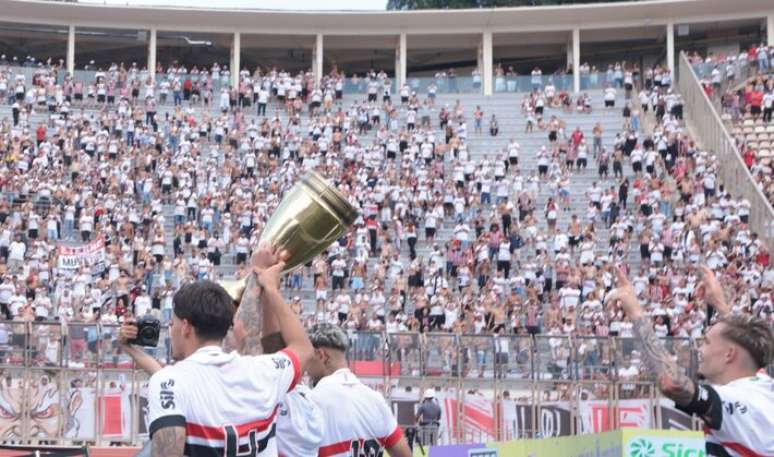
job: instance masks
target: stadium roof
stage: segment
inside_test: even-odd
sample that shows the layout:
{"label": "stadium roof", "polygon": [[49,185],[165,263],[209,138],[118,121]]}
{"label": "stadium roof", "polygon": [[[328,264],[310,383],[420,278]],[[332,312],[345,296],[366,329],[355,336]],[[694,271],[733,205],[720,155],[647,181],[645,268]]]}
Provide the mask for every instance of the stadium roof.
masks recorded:
{"label": "stadium roof", "polygon": [[648,1],[555,6],[460,10],[378,11],[282,11],[184,7],[108,5],[34,0],[0,0],[3,21],[107,27],[142,28],[155,27],[166,30],[192,30],[208,32],[240,31],[250,33],[308,34],[313,33],[337,34],[436,33],[464,33],[479,32],[483,29],[494,31],[529,31],[566,30],[578,27],[585,29],[600,29],[627,26],[639,27],[677,22],[698,22],[758,17],[772,10],[771,0],[655,0]]}

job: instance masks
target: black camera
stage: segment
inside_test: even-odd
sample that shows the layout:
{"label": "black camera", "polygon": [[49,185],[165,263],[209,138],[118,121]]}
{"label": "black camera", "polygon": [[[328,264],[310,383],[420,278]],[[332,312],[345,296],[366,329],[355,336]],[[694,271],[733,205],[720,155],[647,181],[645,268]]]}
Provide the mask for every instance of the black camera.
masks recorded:
{"label": "black camera", "polygon": [[156,347],[159,341],[161,326],[160,321],[156,317],[149,315],[145,315],[136,320],[135,324],[138,328],[137,337],[129,341],[130,344],[147,347]]}

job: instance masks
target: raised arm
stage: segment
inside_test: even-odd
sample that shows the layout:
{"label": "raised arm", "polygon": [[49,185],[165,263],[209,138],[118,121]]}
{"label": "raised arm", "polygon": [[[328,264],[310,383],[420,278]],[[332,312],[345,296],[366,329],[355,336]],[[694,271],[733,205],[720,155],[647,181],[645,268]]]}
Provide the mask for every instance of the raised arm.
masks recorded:
{"label": "raised arm", "polygon": [[257,282],[263,289],[262,298],[266,313],[274,316],[279,326],[281,336],[286,344],[286,348],[298,357],[302,370],[313,356],[313,348],[305,330],[302,325],[299,318],[284,301],[280,292],[280,276],[285,263],[281,261],[264,270],[256,269]]}
{"label": "raised arm", "polygon": [[626,314],[632,320],[635,337],[641,346],[644,360],[652,373],[654,373],[659,388],[665,396],[675,401],[678,405],[685,406],[691,403],[696,389],[695,383],[687,376],[685,372],[673,359],[662,343],[654,333],[651,321],[643,311],[637,299],[636,294],[623,269],[620,265],[616,270],[617,288],[611,291],[605,299],[606,305],[610,305],[619,300]]}
{"label": "raised arm", "polygon": [[[251,272],[247,279],[246,287],[234,319],[234,326],[223,345],[228,349],[236,350],[240,353],[246,355],[256,355],[276,352],[285,347],[285,343],[281,335],[279,322],[271,306],[266,307],[264,301],[272,298],[265,295],[256,281],[256,272]],[[279,257],[268,244],[261,244],[251,258],[251,265],[254,270],[263,270],[277,263]]]}
{"label": "raised arm", "polygon": [[265,353],[273,353],[283,349],[286,345],[282,335],[279,321],[273,310],[273,306],[264,307],[263,324],[261,344]]}
{"label": "raised arm", "polygon": [[704,291],[704,297],[707,302],[712,305],[720,316],[730,314],[731,308],[726,299],[724,291],[720,283],[711,269],[705,265],[701,265],[699,268],[702,276],[700,286]]}
{"label": "raised arm", "polygon": [[224,342],[224,346],[228,349],[235,350],[244,355],[257,355],[262,352],[261,341],[261,323],[263,319],[263,313],[261,307],[261,291],[257,284],[255,274],[251,272],[246,280],[246,286],[239,305],[234,317],[234,326]]}
{"label": "raised arm", "polygon": [[151,376],[162,368],[161,364],[155,359],[144,351],[128,342],[137,337],[138,328],[133,320],[126,320],[119,329],[118,338],[119,344],[122,350],[133,359],[137,366]]}

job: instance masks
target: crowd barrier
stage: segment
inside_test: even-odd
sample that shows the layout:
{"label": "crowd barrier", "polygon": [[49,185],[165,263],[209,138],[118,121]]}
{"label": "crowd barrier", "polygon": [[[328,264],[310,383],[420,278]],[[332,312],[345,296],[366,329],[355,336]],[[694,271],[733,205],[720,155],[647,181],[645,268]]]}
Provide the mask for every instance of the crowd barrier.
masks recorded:
{"label": "crowd barrier", "polygon": [[[573,74],[568,74],[522,75],[494,75],[494,91],[498,93],[507,92],[531,92],[535,90],[541,90],[550,83],[555,86],[557,93],[563,91],[572,92],[573,88]],[[583,72],[580,76],[580,91],[606,89],[609,85],[618,88],[623,88],[623,79],[617,80],[605,70],[593,72]]]}
{"label": "crowd barrier", "polygon": [[734,140],[725,127],[714,104],[703,89],[695,72],[685,53],[681,53],[679,63],[681,77],[678,81],[678,86],[685,103],[686,111],[704,148],[716,154],[720,164],[719,175],[721,182],[732,194],[735,198],[745,198],[751,202],[750,217],[750,225],[752,229],[767,246],[770,253],[774,248],[774,209],[766,197],[754,183],[752,176],[744,163]]}
{"label": "crowd barrier", "polygon": [[[631,370],[631,363],[640,356],[632,339],[560,336],[491,336],[477,335],[353,332],[348,357],[351,368],[363,381],[386,396],[402,427],[413,428],[416,408],[429,390],[442,407],[443,417],[436,431],[418,430],[418,434],[433,435],[436,445],[596,433],[626,426],[652,428],[693,429],[698,425],[693,418],[676,411],[670,401],[661,398],[651,381]],[[0,435],[3,441],[65,445],[79,445],[83,443],[139,445],[147,436],[147,375],[137,369],[116,342],[118,326],[93,323],[57,323],[0,321]],[[695,375],[697,363],[697,341],[674,338],[664,341],[682,366]],[[147,350],[163,364],[171,362],[167,329],[163,329],[158,347]]]}
{"label": "crowd barrier", "polygon": [[720,96],[728,90],[733,90],[735,86],[742,84],[749,78],[757,75],[757,65],[746,60],[735,60],[731,63],[705,62],[691,64],[692,69],[697,78],[711,77],[713,71],[717,68],[720,74],[721,82],[720,87],[713,90],[714,101],[717,101],[716,107],[720,108],[719,101]]}

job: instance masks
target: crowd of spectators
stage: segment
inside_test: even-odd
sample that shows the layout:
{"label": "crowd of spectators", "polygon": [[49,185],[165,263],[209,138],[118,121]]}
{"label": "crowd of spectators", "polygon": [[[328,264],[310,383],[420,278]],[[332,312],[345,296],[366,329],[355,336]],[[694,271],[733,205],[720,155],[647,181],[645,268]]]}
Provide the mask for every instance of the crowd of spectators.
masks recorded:
{"label": "crowd of spectators", "polygon": [[738,55],[709,55],[705,60],[697,52],[691,56],[691,61],[707,94],[717,102],[722,111],[722,119],[726,122],[739,150],[742,160],[749,170],[755,182],[770,202],[774,203],[774,180],[772,180],[772,159],[774,159],[774,124],[771,117],[774,112],[774,79],[771,75],[774,71],[770,62],[774,61],[774,49],[762,44],[750,48]]}
{"label": "crowd of spectators", "polygon": [[770,202],[774,203],[774,182],[772,178],[772,160],[774,156],[774,125],[771,120],[774,109],[774,80],[770,77],[774,70],[771,64],[774,60],[774,48],[762,43],[758,45],[752,45],[738,54],[709,54],[703,58],[697,51],[689,55],[689,59],[706,93],[719,106],[722,119],[726,122],[739,150],[742,160],[749,170],[755,182]]}
{"label": "crowd of spectators", "polygon": [[[7,320],[60,323],[63,335],[77,323],[117,324],[124,316],[153,313],[168,321],[175,289],[185,281],[245,274],[248,253],[283,194],[305,170],[316,169],[335,183],[361,214],[352,230],[318,259],[286,276],[290,303],[308,322],[333,321],[353,332],[443,332],[454,335],[545,335],[553,368],[567,373],[565,337],[632,337],[632,325],[620,309],[601,307],[613,283],[612,267],[620,261],[631,266],[634,287],[653,318],[658,336],[700,338],[710,314],[697,289],[697,265],[706,264],[721,277],[734,308],[772,320],[774,277],[767,248],[748,227],[750,204],[717,182],[718,161],[711,151],[701,150],[683,128],[681,100],[660,68],[650,84],[627,83],[628,70],[605,90],[572,96],[552,84],[533,84],[520,107],[513,102],[518,128],[501,120],[488,134],[502,137],[502,150],[475,150],[487,109],[405,87],[394,88],[385,72],[370,72],[364,79],[365,95],[344,95],[345,77],[334,71],[315,86],[311,72],[292,74],[277,69],[240,71],[239,87],[232,87],[226,67],[202,69],[171,65],[152,78],[141,67],[117,64],[74,79],[55,64],[38,66],[33,78],[0,64],[0,157],[0,309]],[[57,246],[87,243],[103,239],[107,250],[102,270],[69,270],[57,263]],[[589,132],[566,124],[565,117],[620,112],[621,130],[608,142],[599,123]],[[70,357],[88,353],[104,335],[70,335]],[[546,138],[543,147],[527,150],[512,139],[516,134]],[[580,195],[575,178],[591,175],[594,165],[599,179]],[[486,351],[466,346],[472,365],[486,367]],[[0,346],[11,343],[13,324],[0,334]],[[394,343],[397,358],[416,335]],[[453,364],[440,349],[438,364]],[[626,363],[639,363],[630,347]]]}

